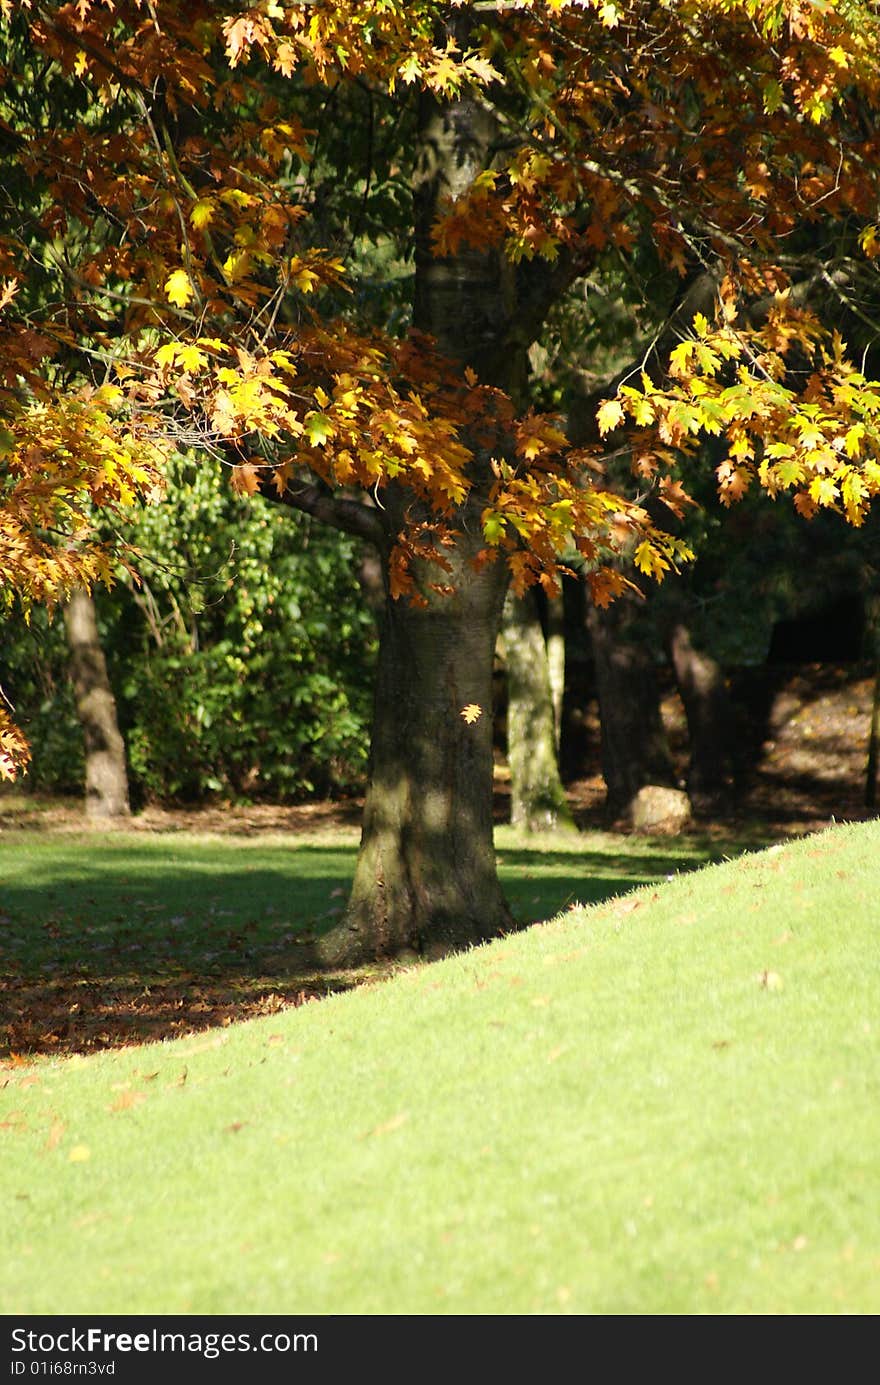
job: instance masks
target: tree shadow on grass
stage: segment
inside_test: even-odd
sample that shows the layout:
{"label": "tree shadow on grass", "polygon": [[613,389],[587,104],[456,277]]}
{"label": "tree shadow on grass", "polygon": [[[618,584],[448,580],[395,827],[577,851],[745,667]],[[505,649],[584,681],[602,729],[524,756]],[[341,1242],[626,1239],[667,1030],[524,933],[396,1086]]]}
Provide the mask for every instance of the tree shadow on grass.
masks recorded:
{"label": "tree shadow on grass", "polygon": [[[345,973],[318,971],[310,961],[309,941],[339,919],[348,893],[356,851],[350,846],[227,846],[222,860],[190,843],[182,854],[177,843],[161,846],[69,841],[42,844],[12,882],[0,885],[0,1059],[11,1063],[36,1054],[69,1054],[172,1038],[308,1002],[387,973],[388,967]],[[668,851],[615,857],[598,851],[560,852],[505,848],[500,873],[515,917],[522,925],[551,917],[573,902],[594,903],[701,862]]]}

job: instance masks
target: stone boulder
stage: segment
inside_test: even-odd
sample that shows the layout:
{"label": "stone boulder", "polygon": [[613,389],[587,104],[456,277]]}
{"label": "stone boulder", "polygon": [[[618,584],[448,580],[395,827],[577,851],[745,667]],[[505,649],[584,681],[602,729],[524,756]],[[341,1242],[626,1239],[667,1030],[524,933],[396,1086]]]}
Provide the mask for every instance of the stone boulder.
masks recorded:
{"label": "stone boulder", "polygon": [[692,806],[688,795],[681,790],[657,785],[646,785],[635,796],[627,814],[627,823],[635,833],[647,835],[675,836],[679,834],[692,820]]}

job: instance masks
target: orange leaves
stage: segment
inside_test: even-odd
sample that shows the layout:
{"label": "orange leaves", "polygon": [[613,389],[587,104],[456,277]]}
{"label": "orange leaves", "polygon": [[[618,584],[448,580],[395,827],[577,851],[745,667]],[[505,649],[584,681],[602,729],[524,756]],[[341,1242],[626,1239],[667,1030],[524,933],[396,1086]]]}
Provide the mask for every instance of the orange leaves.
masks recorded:
{"label": "orange leaves", "polygon": [[30,759],[30,751],[27,743],[21,732],[12,722],[4,706],[0,702],[0,780],[10,781],[15,779],[19,771],[25,768]]}
{"label": "orange leaves", "polygon": [[233,466],[231,474],[231,483],[234,490],[239,494],[251,497],[258,492],[260,483],[260,473],[259,468],[250,463],[243,463]]}

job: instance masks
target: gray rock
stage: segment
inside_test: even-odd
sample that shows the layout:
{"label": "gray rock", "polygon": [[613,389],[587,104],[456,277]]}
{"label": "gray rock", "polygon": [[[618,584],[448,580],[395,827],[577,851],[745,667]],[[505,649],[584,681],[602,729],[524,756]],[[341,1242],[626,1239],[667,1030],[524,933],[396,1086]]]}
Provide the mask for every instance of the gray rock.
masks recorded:
{"label": "gray rock", "polygon": [[633,800],[627,816],[632,830],[645,835],[677,835],[690,823],[692,816],[692,806],[688,795],[681,790],[657,785],[647,785],[642,788]]}

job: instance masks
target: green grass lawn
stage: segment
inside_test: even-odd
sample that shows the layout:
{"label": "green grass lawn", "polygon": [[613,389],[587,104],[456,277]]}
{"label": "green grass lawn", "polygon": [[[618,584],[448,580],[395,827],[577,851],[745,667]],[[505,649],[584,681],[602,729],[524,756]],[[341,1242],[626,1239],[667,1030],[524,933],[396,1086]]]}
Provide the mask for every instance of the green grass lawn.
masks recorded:
{"label": "green grass lawn", "polygon": [[[0,1309],[4,1314],[135,1313],[553,1314],[876,1313],[880,1307],[880,1034],[877,866],[880,823],[844,828],[612,898],[466,954],[315,1003],[173,1041],[0,1069],[4,1255],[0,1269]],[[568,863],[531,861],[523,909],[551,878],[567,894],[589,888]],[[250,910],[287,907],[272,862],[257,847]],[[203,897],[231,902],[236,871],[205,870]],[[633,858],[645,874],[674,874],[673,853],[658,846]],[[27,868],[7,912],[19,922],[35,887]],[[153,885],[138,880],[133,898],[155,902],[163,870],[158,843]],[[72,880],[72,861],[49,874],[51,853],[44,858],[47,886]],[[84,896],[81,920],[98,929],[98,894]],[[605,878],[625,884],[622,851]],[[324,882],[345,876],[331,851]],[[506,870],[518,848],[502,844]]]}
{"label": "green grass lawn", "polygon": [[[0,834],[0,1002],[0,1053],[60,1052],[172,1036],[190,1028],[224,1023],[326,991],[343,980],[313,975],[302,942],[333,923],[343,909],[354,867],[358,833],[340,830],[288,836],[175,833],[14,831]],[[592,902],[703,863],[729,847],[698,839],[654,843],[601,834],[524,839],[503,828],[498,833],[501,873],[515,916],[522,921],[547,919],[574,900]]]}

